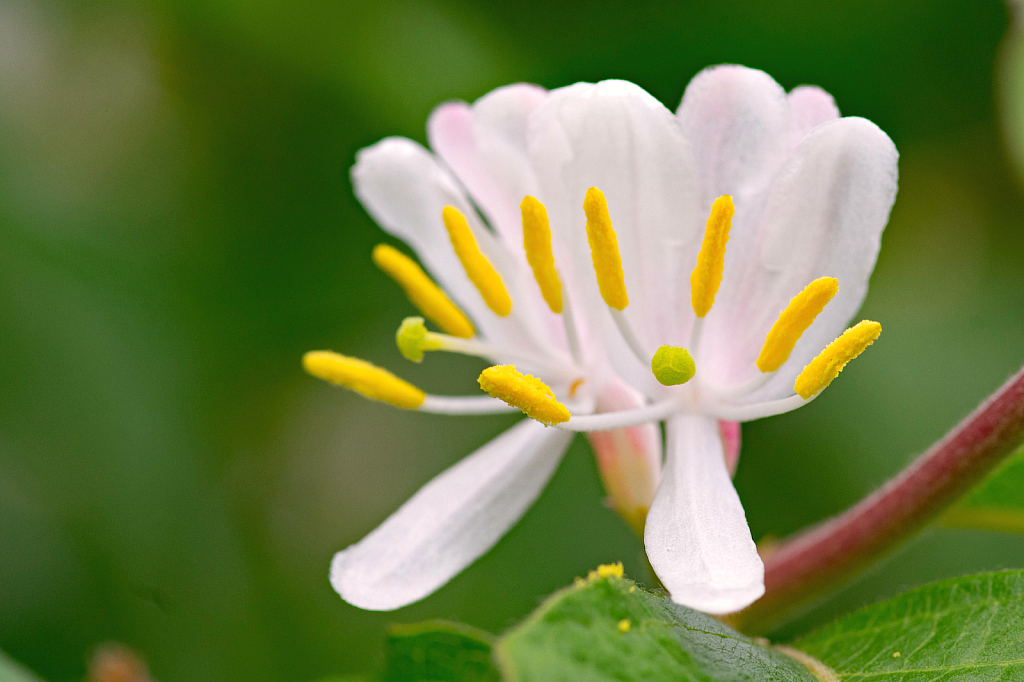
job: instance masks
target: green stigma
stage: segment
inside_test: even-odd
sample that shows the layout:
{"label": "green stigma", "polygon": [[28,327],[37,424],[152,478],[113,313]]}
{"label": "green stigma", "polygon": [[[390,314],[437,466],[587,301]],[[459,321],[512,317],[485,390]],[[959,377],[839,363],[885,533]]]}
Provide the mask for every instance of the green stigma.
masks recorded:
{"label": "green stigma", "polygon": [[655,377],[662,385],[671,386],[685,384],[695,375],[695,363],[689,351],[685,348],[663,345],[657,351],[651,360],[651,368]]}
{"label": "green stigma", "polygon": [[419,363],[423,360],[425,351],[439,349],[440,345],[436,340],[429,338],[434,335],[427,332],[423,317],[407,317],[402,322],[396,334],[396,343],[402,355],[411,361]]}

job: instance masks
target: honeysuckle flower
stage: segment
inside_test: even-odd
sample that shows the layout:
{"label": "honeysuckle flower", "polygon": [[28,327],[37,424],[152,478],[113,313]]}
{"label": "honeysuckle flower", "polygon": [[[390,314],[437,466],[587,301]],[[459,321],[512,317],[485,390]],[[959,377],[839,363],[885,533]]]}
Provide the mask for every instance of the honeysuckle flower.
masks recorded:
{"label": "honeysuckle flower", "polygon": [[897,186],[897,152],[888,137],[867,119],[841,117],[830,95],[815,87],[798,87],[788,94],[765,73],[737,66],[707,68],[692,80],[675,115],[633,83],[578,84],[550,92],[523,83],[498,89],[472,104],[448,103],[434,110],[427,127],[432,152],[405,138],[389,138],[359,152],[352,174],[356,195],[381,227],[410,246],[440,287],[412,260],[391,246],[378,246],[372,257],[440,332],[428,331],[422,318],[407,318],[396,335],[401,352],[414,362],[437,350],[478,355],[495,364],[479,377],[487,396],[434,397],[371,364],[322,350],[306,354],[305,366],[310,373],[403,408],[450,414],[491,413],[517,408],[530,416],[429,482],[373,532],[333,557],[330,581],[344,599],[365,609],[392,610],[429,595],[491,547],[517,521],[547,483],[576,431],[589,432],[610,502],[643,536],[651,565],[676,602],[711,613],[730,613],[755,601],[764,591],[763,568],[730,476],[738,449],[738,423],[790,411],[815,398],[881,332],[878,323],[865,321],[840,334],[864,298]]}

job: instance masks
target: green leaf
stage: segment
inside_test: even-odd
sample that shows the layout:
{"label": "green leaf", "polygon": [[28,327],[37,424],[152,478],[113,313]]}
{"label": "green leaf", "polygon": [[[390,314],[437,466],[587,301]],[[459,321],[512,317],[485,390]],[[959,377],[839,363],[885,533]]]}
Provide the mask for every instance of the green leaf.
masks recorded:
{"label": "green leaf", "polygon": [[586,580],[554,594],[526,620],[499,639],[494,655],[506,680],[522,682],[543,681],[585,682],[589,681],[648,682],[691,680],[711,681],[770,680],[774,682],[815,681],[815,677],[801,664],[786,655],[738,633],[713,618],[676,605],[663,596],[645,591],[626,578],[610,576]]}
{"label": "green leaf", "polygon": [[1019,532],[1024,532],[1024,446],[1012,455],[970,494],[942,517],[943,523],[950,526]]}
{"label": "green leaf", "polygon": [[1015,570],[983,574],[948,580],[917,588],[892,599],[855,612],[797,641],[794,645],[832,668],[841,680],[869,680],[873,682],[912,682],[941,679],[962,680],[1024,680],[1024,571]]}
{"label": "green leaf", "polygon": [[0,682],[40,682],[39,678],[1,652],[0,653]]}
{"label": "green leaf", "polygon": [[430,621],[418,624],[391,626],[388,635],[385,670],[381,678],[383,682],[498,682],[499,675],[491,660],[492,635],[464,625],[440,621]]}

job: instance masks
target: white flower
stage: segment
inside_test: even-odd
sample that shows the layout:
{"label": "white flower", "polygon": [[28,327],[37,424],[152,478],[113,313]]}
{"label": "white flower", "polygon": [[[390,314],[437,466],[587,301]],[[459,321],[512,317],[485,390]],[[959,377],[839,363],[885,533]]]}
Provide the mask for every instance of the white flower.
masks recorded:
{"label": "white flower", "polygon": [[[690,83],[675,115],[636,85],[620,81],[576,85],[549,92],[530,84],[502,87],[472,104],[450,103],[437,108],[427,125],[433,153],[405,138],[389,138],[359,153],[352,174],[356,195],[382,228],[407,243],[452,300],[445,297],[411,261],[389,247],[378,247],[373,258],[448,335],[426,332],[420,319],[407,320],[398,336],[405,355],[418,360],[426,350],[465,352],[518,367],[492,367],[481,375],[482,387],[549,425],[528,418],[432,480],[367,537],[334,556],[331,583],[344,599],[365,609],[392,610],[429,595],[491,547],[517,521],[548,481],[576,431],[590,431],[608,492],[620,513],[643,533],[651,565],[676,602],[714,614],[742,609],[764,593],[763,568],[727,469],[723,433],[739,433],[729,424],[792,410],[816,396],[881,331],[877,323],[863,322],[826,347],[842,331],[864,298],[897,186],[897,152],[887,136],[864,118],[840,118],[831,96],[816,87],[799,87],[788,94],[763,72],[732,65],[705,69]],[[402,407],[445,413],[488,413],[509,408],[491,397],[433,397],[366,363],[320,350],[306,355],[309,372]],[[666,422],[665,467],[661,472],[661,419]]]}

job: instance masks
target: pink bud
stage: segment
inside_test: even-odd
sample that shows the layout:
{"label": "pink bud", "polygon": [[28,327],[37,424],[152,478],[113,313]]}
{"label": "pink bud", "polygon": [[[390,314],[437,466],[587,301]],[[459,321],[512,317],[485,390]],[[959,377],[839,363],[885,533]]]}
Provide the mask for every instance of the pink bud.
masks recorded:
{"label": "pink bud", "polygon": [[[662,457],[662,438],[660,430],[654,423],[639,426],[603,431],[594,431],[587,434],[594,451],[600,475],[608,496],[608,502],[642,538],[647,513],[653,500],[659,480]],[[598,397],[597,413],[632,409],[643,406],[643,396],[618,379],[614,379],[603,386]]]}

